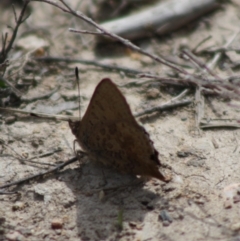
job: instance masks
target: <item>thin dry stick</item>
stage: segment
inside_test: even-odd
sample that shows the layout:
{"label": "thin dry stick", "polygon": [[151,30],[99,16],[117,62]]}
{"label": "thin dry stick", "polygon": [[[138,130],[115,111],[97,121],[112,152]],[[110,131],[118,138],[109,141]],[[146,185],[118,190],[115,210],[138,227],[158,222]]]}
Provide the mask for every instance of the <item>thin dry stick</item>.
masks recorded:
{"label": "thin dry stick", "polygon": [[[4,62],[6,59],[8,54],[12,48],[14,42],[17,35],[18,30],[20,26],[29,16],[28,16],[24,18],[25,12],[27,8],[27,6],[30,2],[30,0],[26,0],[23,5],[21,12],[18,18],[17,17],[14,6],[13,8],[14,16],[15,17],[16,25],[14,29],[11,37],[9,42],[7,46],[5,46],[6,42],[4,45],[4,49],[3,47],[0,53],[0,63]],[[5,34],[5,41],[7,37],[7,34]]]}
{"label": "thin dry stick", "polygon": [[42,154],[36,155],[26,160],[25,160],[21,158],[21,160],[19,161],[26,162],[37,164],[49,166],[55,166],[54,164],[41,162],[33,161],[33,159],[35,159],[47,157],[52,155],[58,152],[60,152],[63,150],[60,148],[58,148],[56,149]]}
{"label": "thin dry stick", "polygon": [[[197,86],[201,86],[202,84],[206,84],[207,80],[194,74],[191,74],[185,70],[175,65],[161,57],[150,53],[142,49],[130,42],[130,41],[110,32],[105,29],[91,19],[84,15],[83,13],[72,10],[70,6],[63,0],[59,0],[63,5],[63,6],[57,3],[50,0],[30,0],[33,1],[42,2],[47,3],[56,7],[63,11],[81,19],[86,22],[93,26],[102,34],[120,42],[131,49],[149,57],[157,62],[161,63],[169,67],[182,74],[183,74],[184,78],[186,82],[194,83]],[[235,98],[239,99],[239,95],[240,91],[236,89],[234,85],[230,86],[225,86],[221,83],[219,83],[223,85],[219,89],[218,85],[214,84],[208,85],[204,85],[205,89],[210,89],[217,94],[228,96],[230,95],[231,98]],[[229,92],[229,88],[231,89],[232,93]],[[70,31],[72,30],[71,28]]]}
{"label": "thin dry stick", "polygon": [[[62,151],[61,147],[54,150],[41,154],[37,155],[27,159],[23,158],[22,157],[19,153],[16,152],[14,148],[13,148],[9,145],[8,145],[3,142],[2,144],[1,142],[1,144],[9,149],[17,155],[17,157],[15,157],[18,160],[22,163],[24,163],[29,162],[29,163],[51,166],[55,166],[55,164],[39,162],[33,161],[33,159],[46,157],[58,152]],[[31,166],[38,167],[40,166],[33,165]],[[9,154],[8,156],[14,156]]]}
{"label": "thin dry stick", "polygon": [[18,193],[16,192],[8,192],[0,190],[0,195],[10,195]]}
{"label": "thin dry stick", "polygon": [[[240,89],[235,87],[239,86],[238,84],[227,82],[228,78],[222,80],[209,78],[207,79],[211,81],[206,81],[205,79],[190,77],[181,79],[173,78],[163,78],[160,76],[152,74],[142,74],[138,75],[141,77],[145,77],[153,79],[158,80],[160,79],[163,84],[181,85],[197,87],[201,87],[204,94],[213,94],[221,96],[227,98],[233,98],[239,100],[240,100]],[[237,76],[232,76],[233,80],[235,79],[239,79],[239,77]]]}
{"label": "thin dry stick", "polygon": [[79,160],[80,157],[74,157],[65,162],[58,165],[53,168],[46,171],[41,172],[37,174],[24,178],[17,181],[16,181],[0,186],[0,189],[6,188],[12,186],[18,185],[37,178],[42,177],[47,174],[49,174],[55,172],[56,172],[62,169],[66,166]]}
{"label": "thin dry stick", "polygon": [[200,88],[197,88],[195,94],[196,110],[196,119],[195,117],[196,121],[196,127],[199,128],[200,124],[201,121],[204,116],[205,116],[204,111],[205,108],[204,107],[205,103],[203,95],[201,94],[202,90],[201,86]]}
{"label": "thin dry stick", "polygon": [[214,77],[219,79],[222,80],[219,76],[218,76],[207,66],[191,52],[187,49],[183,49],[182,52],[190,59],[196,64],[197,64],[198,67],[199,65],[199,70],[203,71],[202,70],[202,69],[204,70],[206,70],[202,73],[207,72]]}
{"label": "thin dry stick", "polygon": [[43,113],[39,113],[28,111],[26,111],[18,109],[10,108],[6,108],[0,107],[0,110],[9,112],[16,113],[25,114],[40,118],[55,120],[68,121],[69,121],[70,118],[72,121],[76,121],[79,120],[79,117],[60,115],[54,115]]}
{"label": "thin dry stick", "polygon": [[[197,88],[196,91],[195,95],[196,105],[196,124],[199,129],[202,118],[205,116],[204,112],[204,108],[205,100],[203,95],[202,94],[202,88]],[[212,61],[206,65],[205,70],[206,72],[207,70],[210,74],[212,73],[212,69],[216,67],[215,66],[222,54],[223,53],[217,53],[214,57]],[[228,47],[234,40],[236,38],[240,31],[238,31],[238,32],[234,34],[224,46],[224,47]],[[220,77],[219,79],[221,80]]]}
{"label": "thin dry stick", "polygon": [[106,64],[101,63],[97,61],[93,60],[76,59],[64,57],[41,57],[37,58],[34,58],[34,60],[46,62],[57,62],[76,63],[80,63],[86,65],[90,65],[99,67],[113,71],[121,71],[126,73],[127,74],[134,74],[134,75],[142,73],[142,71],[137,70],[119,66]]}
{"label": "thin dry stick", "polygon": [[179,101],[177,101],[181,99],[185,96],[186,96],[189,91],[189,89],[185,89],[184,91],[180,93],[180,94],[169,101],[159,106],[147,109],[144,110],[144,111],[134,114],[135,117],[139,117],[143,115],[152,113],[157,111],[161,111],[172,108],[187,105],[189,104],[193,101],[189,99],[190,100]]}
{"label": "thin dry stick", "polygon": [[[183,53],[185,54],[201,68],[199,69],[204,68],[203,73],[207,73],[206,72],[215,77],[220,81],[223,82],[223,79],[222,79],[215,75],[215,74],[212,70],[213,67],[217,62],[221,55],[220,53],[217,53],[213,60],[210,64],[206,65],[196,58],[193,54],[186,50],[184,50]],[[202,92],[203,88],[199,85],[197,89],[196,90],[195,96],[196,106],[196,125],[198,129],[200,125],[200,123],[201,121],[204,116],[204,110],[205,100],[203,95],[202,97]],[[239,32],[238,30],[238,33],[234,34],[234,36],[229,40],[225,46],[225,47],[229,46],[236,37]],[[208,79],[208,82],[212,80]]]}
{"label": "thin dry stick", "polygon": [[[182,74],[186,75],[190,75],[187,71],[173,64],[162,57],[152,54],[146,51],[135,45],[127,39],[125,39],[119,36],[108,31],[95,22],[90,18],[85,15],[81,12],[79,11],[75,11],[63,0],[59,0],[64,6],[64,7],[55,2],[48,0],[29,0],[31,1],[44,2],[54,6],[60,9],[64,12],[68,13],[81,19],[93,26],[103,34],[101,35],[107,36],[114,39],[115,40],[120,42],[129,48],[133,50],[149,57],[154,60],[171,68]],[[74,32],[77,30],[69,28],[71,29],[68,30]]]}
{"label": "thin dry stick", "polygon": [[230,119],[212,119],[208,120],[206,119],[202,119],[200,125],[200,126],[202,129],[213,128],[225,127],[226,128],[240,128],[240,124],[239,121]]}
{"label": "thin dry stick", "polygon": [[105,34],[100,32],[96,32],[85,30],[79,30],[71,29],[71,32],[76,33],[84,34],[97,35],[102,36]]}
{"label": "thin dry stick", "polygon": [[16,96],[20,97],[22,94],[19,90],[15,88],[13,84],[6,79],[1,76],[0,77],[0,81],[2,81],[7,85],[9,86],[11,90]]}
{"label": "thin dry stick", "polygon": [[240,48],[238,47],[227,47],[221,46],[223,47],[212,47],[208,49],[204,49],[197,53],[199,54],[203,54],[208,53],[206,54],[211,54],[215,53],[214,54],[218,52],[240,52]]}
{"label": "thin dry stick", "polygon": [[[209,69],[211,69],[215,68],[215,66],[218,61],[222,55],[222,52],[217,52],[219,53],[216,53],[212,61],[207,65]],[[223,47],[226,48],[228,48],[236,38],[237,36],[240,32],[240,30],[237,31],[237,32],[233,34],[233,35],[227,42]]]}
{"label": "thin dry stick", "polygon": [[207,37],[201,40],[195,47],[192,51],[194,53],[196,53],[198,48],[204,43],[210,39],[211,37],[212,36],[207,36]]}
{"label": "thin dry stick", "polygon": [[59,90],[59,87],[56,87],[56,88],[48,93],[41,95],[30,98],[22,97],[21,100],[23,102],[32,102],[37,100],[44,99],[48,98]]}
{"label": "thin dry stick", "polygon": [[165,104],[148,109],[145,110],[141,112],[134,114],[135,117],[139,117],[143,115],[149,114],[154,112],[161,111],[168,109],[175,108],[175,107],[184,106],[189,104],[193,102],[192,101],[191,99],[186,99],[188,100],[178,101],[176,103],[176,101],[172,103],[168,102]]}
{"label": "thin dry stick", "polygon": [[[152,74],[146,73],[142,73],[137,76],[140,78],[149,78],[155,80],[162,81],[159,83],[163,85],[165,84],[169,84],[179,86],[197,86],[196,82],[191,81],[191,79],[175,78],[167,77],[167,78]],[[136,83],[135,84],[135,85],[139,84],[143,84],[147,83],[153,80],[143,80],[145,81],[131,82],[123,85],[123,86]]]}

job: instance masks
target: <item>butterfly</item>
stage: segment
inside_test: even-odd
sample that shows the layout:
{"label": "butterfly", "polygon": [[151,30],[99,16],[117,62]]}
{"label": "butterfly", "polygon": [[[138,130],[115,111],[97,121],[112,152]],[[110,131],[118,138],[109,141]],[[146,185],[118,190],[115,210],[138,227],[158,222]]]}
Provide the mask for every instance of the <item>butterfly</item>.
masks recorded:
{"label": "butterfly", "polygon": [[106,78],[100,81],[95,90],[85,114],[81,121],[73,121],[69,120],[69,125],[72,132],[75,136],[82,149],[87,152],[89,158],[95,161],[100,162],[107,166],[113,168],[122,173],[126,173],[136,175],[152,177],[156,178],[162,181],[166,182],[166,179],[159,169],[161,164],[158,158],[158,153],[154,147],[153,143],[150,139],[148,134],[143,127],[139,125],[133,116],[124,96],[113,82],[110,79]]}

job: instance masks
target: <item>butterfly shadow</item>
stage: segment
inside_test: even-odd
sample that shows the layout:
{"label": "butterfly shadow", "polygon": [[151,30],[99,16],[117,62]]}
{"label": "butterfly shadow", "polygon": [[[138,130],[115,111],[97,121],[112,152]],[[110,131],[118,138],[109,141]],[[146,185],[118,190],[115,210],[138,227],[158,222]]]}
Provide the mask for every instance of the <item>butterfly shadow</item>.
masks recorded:
{"label": "butterfly shadow", "polygon": [[75,195],[77,199],[75,203],[77,211],[76,216],[76,220],[78,231],[78,235],[84,240],[103,240],[110,237],[114,237],[117,238],[121,233],[122,228],[130,227],[134,223],[140,225],[144,220],[146,214],[154,209],[153,204],[161,199],[160,195],[144,188],[145,184],[138,178],[132,176],[120,174],[97,163],[90,162],[83,164],[80,168],[65,170],[70,173],[69,180],[65,182]]}

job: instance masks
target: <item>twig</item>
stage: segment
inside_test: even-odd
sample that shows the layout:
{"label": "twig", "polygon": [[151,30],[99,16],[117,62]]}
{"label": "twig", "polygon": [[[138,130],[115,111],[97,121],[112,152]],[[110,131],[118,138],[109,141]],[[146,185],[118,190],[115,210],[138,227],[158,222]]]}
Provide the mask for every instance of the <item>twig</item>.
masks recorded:
{"label": "twig", "polygon": [[17,16],[14,5],[12,4],[13,13],[14,13],[15,21],[17,24],[18,19],[17,21]]}
{"label": "twig", "polygon": [[127,39],[125,39],[115,34],[108,31],[102,27],[90,18],[85,15],[81,12],[77,11],[75,11],[63,0],[59,0],[64,6],[64,7],[55,2],[54,2],[50,0],[29,0],[31,1],[44,2],[54,6],[58,8],[64,12],[68,13],[83,20],[93,26],[98,30],[104,35],[122,43],[124,45],[133,50],[149,57],[152,59],[173,69],[180,73],[184,74],[185,75],[189,75],[189,73],[185,70],[175,65],[168,61],[164,58],[150,53],[146,51],[135,45]]}
{"label": "twig", "polygon": [[[197,78],[190,76],[187,78],[180,79],[172,78],[162,78],[161,76],[150,74],[140,74],[139,76],[147,77],[152,79],[159,80],[164,83],[176,85],[192,86],[197,87],[201,87],[202,89],[202,93],[207,94],[214,94],[227,98],[233,98],[239,100],[240,98],[240,89],[235,87],[238,85],[224,81],[227,80],[225,79],[221,80],[208,78],[209,81],[205,81],[207,80],[199,77]],[[239,77],[237,76],[233,76],[233,80],[235,79],[239,79]]]}
{"label": "twig", "polygon": [[78,30],[70,28],[69,27],[69,31],[75,33],[87,34],[96,35],[100,35],[101,36],[105,34],[101,32],[96,32],[85,30]]}
{"label": "twig", "polygon": [[136,11],[130,15],[115,19],[102,23],[101,24],[104,28],[111,32],[119,35],[125,38],[132,39],[149,36],[156,34],[161,35],[169,33],[187,24],[191,21],[212,10],[220,6],[217,0],[203,0],[199,1],[179,0],[169,0],[167,1],[158,1],[150,7],[146,7],[141,11]]}
{"label": "twig", "polygon": [[53,164],[49,163],[45,163],[41,162],[33,161],[33,159],[42,158],[52,155],[58,152],[60,152],[63,150],[60,148],[58,148],[52,151],[47,152],[42,154],[36,155],[26,160],[21,158],[21,160],[19,161],[23,162],[27,162],[37,164],[51,166],[56,166]]}
{"label": "twig", "polygon": [[196,119],[195,117],[196,121],[196,126],[198,129],[201,121],[204,116],[204,107],[205,103],[204,98],[202,94],[202,88],[197,88],[195,94],[196,110]]}
{"label": "twig", "polygon": [[34,60],[46,62],[60,62],[75,63],[79,63],[87,65],[91,65],[99,67],[113,71],[123,71],[123,72],[136,75],[142,73],[142,71],[137,70],[119,66],[104,64],[94,60],[90,60],[78,59],[63,57],[40,57],[38,58],[34,58]]}
{"label": "twig", "polygon": [[212,119],[208,120],[206,119],[202,119],[200,123],[200,126],[202,129],[217,128],[225,127],[230,128],[240,128],[240,124],[239,121],[232,119],[234,120],[228,119]]}
{"label": "twig", "polygon": [[149,114],[157,111],[162,111],[167,109],[176,108],[174,107],[184,106],[189,104],[193,102],[192,101],[191,99],[186,99],[188,100],[185,100],[177,102],[172,103],[168,102],[165,104],[155,107],[147,109],[141,112],[137,113],[134,114],[135,117],[139,117],[143,115]]}
{"label": "twig", "polygon": [[[6,147],[16,154],[17,156],[18,157],[14,157],[22,163],[26,163],[27,162],[37,164],[51,166],[56,166],[53,164],[40,162],[32,161],[33,159],[46,157],[58,152],[62,151],[61,147],[54,150],[41,154],[34,156],[28,159],[22,158],[22,156],[18,153],[16,152],[14,148],[13,148],[9,145],[5,144],[4,141],[0,144]],[[14,156],[9,154],[6,156],[12,156],[10,157]],[[35,167],[39,167],[34,165],[33,165]]]}
{"label": "twig", "polygon": [[198,58],[192,53],[187,49],[186,48],[181,51],[190,59],[199,66],[200,71],[201,70],[203,69],[211,75],[216,78],[221,79],[220,77],[219,77],[207,66]]}
{"label": "twig", "polygon": [[37,100],[49,98],[50,96],[59,90],[59,87],[56,87],[56,88],[48,93],[41,95],[30,98],[23,97],[22,96],[21,101],[26,102],[32,102]]}
{"label": "twig", "polygon": [[207,37],[203,39],[196,45],[194,49],[192,49],[192,52],[195,53],[197,52],[197,48],[201,47],[200,46],[211,38],[213,37],[211,36],[207,36]]}
{"label": "twig", "polygon": [[[21,12],[18,18],[17,18],[16,14],[14,7],[13,8],[14,10],[13,10],[15,18],[16,24],[9,42],[7,46],[3,45],[5,47],[1,49],[0,55],[0,63],[4,62],[6,59],[8,54],[12,48],[14,42],[17,35],[18,30],[20,26],[29,16],[28,16],[24,18],[24,16],[27,6],[31,0],[26,0],[23,5]],[[5,41],[6,39],[7,33],[6,35],[5,33]]]}
{"label": "twig", "polygon": [[54,115],[42,113],[38,113],[34,112],[21,110],[12,108],[6,108],[0,107],[0,111],[1,110],[9,112],[13,112],[16,113],[25,114],[40,118],[44,118],[54,120],[69,121],[71,119],[72,121],[76,121],[79,120],[79,117],[59,115]]}
{"label": "twig", "polygon": [[20,97],[22,94],[19,90],[14,87],[13,84],[6,79],[4,77],[0,76],[0,81],[2,81],[7,85],[10,87],[12,88],[10,88],[13,93],[18,97]]}
{"label": "twig", "polygon": [[[200,123],[202,119],[204,116],[204,96],[202,96],[202,89],[201,87],[196,89],[195,97],[196,105],[196,123],[197,127],[200,127]],[[210,73],[213,73],[212,72],[209,71],[214,68],[216,64],[220,57],[221,57],[222,53],[216,53],[212,61],[206,65],[205,69]],[[234,40],[239,33],[239,31],[233,35],[230,39],[224,46],[224,47],[228,47]],[[221,80],[220,78],[217,79]]]}
{"label": "twig", "polygon": [[51,173],[56,172],[62,169],[66,166],[79,160],[79,158],[81,158],[84,156],[80,157],[76,157],[78,156],[74,157],[65,162],[60,164],[49,170],[41,172],[37,174],[21,179],[17,181],[16,181],[0,186],[0,189],[6,188],[12,186],[21,184],[27,181],[29,181],[37,178],[42,177],[47,174]]}
{"label": "twig", "polygon": [[[213,69],[218,61],[222,55],[222,54],[223,53],[219,52],[217,53],[216,53],[212,61],[207,65],[209,67],[207,68]],[[226,48],[231,45],[231,44],[235,39],[240,32],[240,30],[238,30],[227,42],[223,47]]]}
{"label": "twig", "polygon": [[196,87],[200,85],[205,85],[203,84],[207,82],[205,82],[196,80],[197,79],[191,78],[186,79],[182,78],[173,78],[167,77],[169,78],[159,76],[157,75],[145,73],[141,73],[143,74],[139,74],[138,77],[143,78],[148,78],[153,79],[157,81],[160,81],[160,84],[168,84],[182,86],[192,86]]}
{"label": "twig", "polygon": [[175,102],[181,99],[189,93],[189,89],[185,89],[185,90],[180,93],[180,94],[169,101],[170,102],[168,102],[164,104],[171,103]]}
{"label": "twig", "polygon": [[196,53],[199,55],[202,54],[211,54],[219,52],[223,53],[224,52],[240,52],[240,48],[238,47],[227,47],[221,46],[223,47],[212,47],[208,49],[204,49]]}
{"label": "twig", "polygon": [[[183,82],[193,84],[199,87],[204,84],[204,88],[208,91],[209,90],[210,92],[225,96],[230,96],[230,98],[235,98],[240,99],[240,92],[235,85],[230,85],[222,82],[220,79],[218,83],[213,83],[209,84],[209,79],[205,79],[196,74],[192,74],[174,64],[162,57],[148,52],[135,45],[130,41],[119,36],[105,29],[82,13],[78,11],[74,11],[64,0],[59,0],[62,4],[62,5],[56,2],[49,0],[30,0],[32,1],[43,2],[49,4],[58,8],[64,12],[72,15],[83,20],[85,22],[96,28],[100,32],[106,36],[120,42],[124,45],[131,49],[144,55],[149,57],[157,62],[165,65],[171,68],[179,73],[183,75]],[[232,91],[230,94],[229,87]]]}
{"label": "twig", "polygon": [[18,193],[16,192],[8,192],[0,190],[0,195],[10,195]]}

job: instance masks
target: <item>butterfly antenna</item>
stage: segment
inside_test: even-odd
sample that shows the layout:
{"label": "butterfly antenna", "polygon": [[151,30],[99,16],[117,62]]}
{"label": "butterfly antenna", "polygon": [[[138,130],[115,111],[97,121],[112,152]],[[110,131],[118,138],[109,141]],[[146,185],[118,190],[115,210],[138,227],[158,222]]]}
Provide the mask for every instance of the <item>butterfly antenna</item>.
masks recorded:
{"label": "butterfly antenna", "polygon": [[80,90],[79,75],[78,67],[75,67],[75,74],[78,90],[79,99],[78,97],[79,105],[79,120],[81,120],[81,109],[80,105],[81,101]]}

